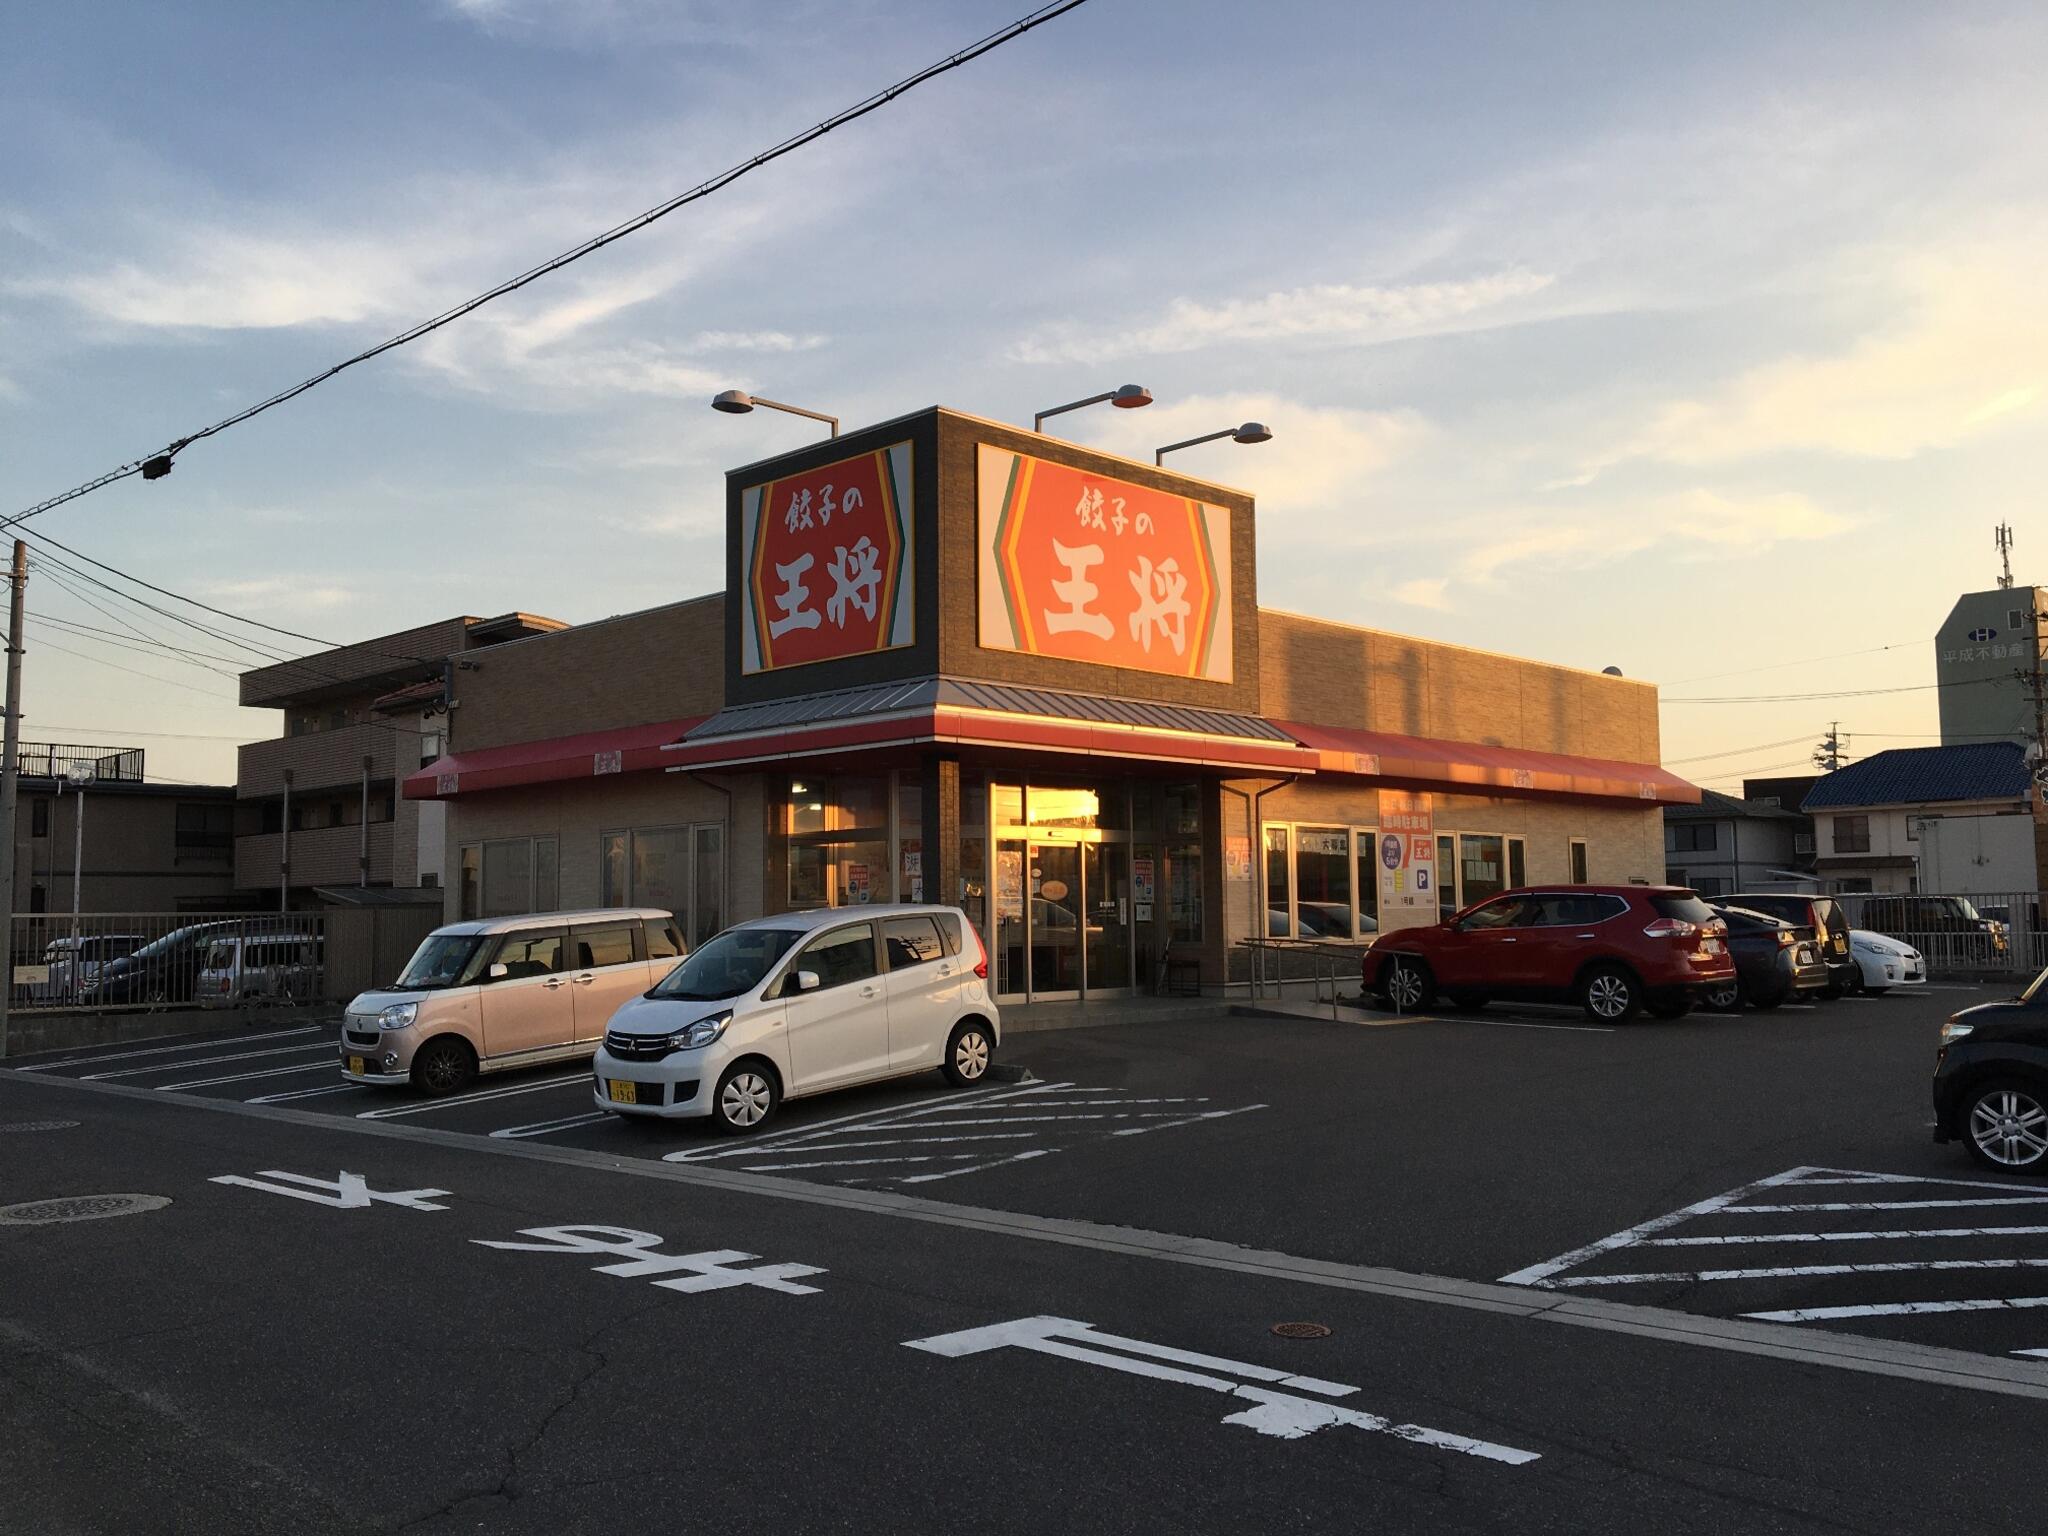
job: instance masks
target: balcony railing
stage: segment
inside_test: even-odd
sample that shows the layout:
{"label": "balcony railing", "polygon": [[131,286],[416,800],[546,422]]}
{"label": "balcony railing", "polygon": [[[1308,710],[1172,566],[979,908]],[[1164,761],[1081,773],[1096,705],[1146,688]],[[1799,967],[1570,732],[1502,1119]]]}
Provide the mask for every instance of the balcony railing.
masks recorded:
{"label": "balcony railing", "polygon": [[140,748],[120,748],[101,745],[23,742],[17,748],[17,770],[24,777],[62,779],[67,777],[98,782],[141,782],[144,778],[144,750]]}

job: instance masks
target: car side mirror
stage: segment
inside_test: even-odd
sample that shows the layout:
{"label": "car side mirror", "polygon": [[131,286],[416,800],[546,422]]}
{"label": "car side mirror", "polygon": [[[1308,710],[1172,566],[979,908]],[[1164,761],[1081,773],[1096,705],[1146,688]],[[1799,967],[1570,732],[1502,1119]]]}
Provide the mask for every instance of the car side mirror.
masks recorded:
{"label": "car side mirror", "polygon": [[487,974],[488,979],[494,981],[504,979],[510,975],[510,969],[508,964],[503,962],[494,962],[489,966]]}
{"label": "car side mirror", "polygon": [[809,970],[800,970],[794,973],[794,990],[800,994],[818,990],[822,985],[822,979],[817,972]]}

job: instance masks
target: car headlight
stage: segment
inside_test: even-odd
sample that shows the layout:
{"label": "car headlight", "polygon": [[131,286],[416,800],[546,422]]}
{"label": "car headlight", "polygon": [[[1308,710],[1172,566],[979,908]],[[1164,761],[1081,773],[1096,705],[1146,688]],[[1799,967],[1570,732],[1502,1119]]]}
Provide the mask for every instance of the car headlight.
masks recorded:
{"label": "car headlight", "polygon": [[1974,1029],[1974,1025],[1950,1019],[1943,1025],[1940,1036],[1941,1042],[1944,1046],[1970,1035]]}
{"label": "car headlight", "polygon": [[388,1030],[402,1029],[415,1023],[418,1009],[418,1002],[406,1002],[387,1006],[377,1015],[380,1028]]}
{"label": "car headlight", "polygon": [[670,1050],[703,1048],[720,1038],[732,1020],[731,1010],[696,1021],[667,1039]]}

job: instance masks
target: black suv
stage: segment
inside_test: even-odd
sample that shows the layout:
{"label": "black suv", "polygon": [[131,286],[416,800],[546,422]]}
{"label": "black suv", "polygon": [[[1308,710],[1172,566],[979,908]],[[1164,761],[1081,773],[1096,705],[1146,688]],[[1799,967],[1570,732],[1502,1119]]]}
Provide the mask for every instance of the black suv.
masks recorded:
{"label": "black suv", "polygon": [[1850,949],[1850,921],[1839,904],[1831,897],[1800,894],[1758,893],[1728,895],[1715,898],[1721,904],[1768,915],[1801,927],[1811,927],[1816,945],[1828,972],[1828,984],[1819,995],[1835,999],[1860,987],[1860,969]]}
{"label": "black suv", "polygon": [[1914,944],[1927,957],[1931,967],[1961,963],[2002,963],[2008,948],[2006,924],[1983,916],[1966,897],[1950,895],[1912,895],[1879,895],[1865,898],[1860,910],[1860,926]]}
{"label": "black suv", "polygon": [[2046,970],[2018,997],[1959,1010],[1943,1027],[1932,1088],[1937,1142],[1961,1140],[1978,1163],[1999,1172],[2048,1172],[2048,984]]}

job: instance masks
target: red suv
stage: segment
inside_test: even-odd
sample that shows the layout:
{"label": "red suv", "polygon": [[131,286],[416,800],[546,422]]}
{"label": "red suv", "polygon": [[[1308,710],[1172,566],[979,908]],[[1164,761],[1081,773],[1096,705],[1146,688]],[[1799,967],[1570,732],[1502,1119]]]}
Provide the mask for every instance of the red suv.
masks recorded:
{"label": "red suv", "polygon": [[1458,1007],[1477,1007],[1494,998],[1578,1003],[1599,1023],[1622,1023],[1643,1007],[1662,1019],[1686,1014],[1705,991],[1730,983],[1736,974],[1723,920],[1691,889],[1632,885],[1529,888],[1508,891],[1438,924],[1381,933],[1363,960],[1363,984],[1400,1012],[1427,1010],[1441,993]]}

